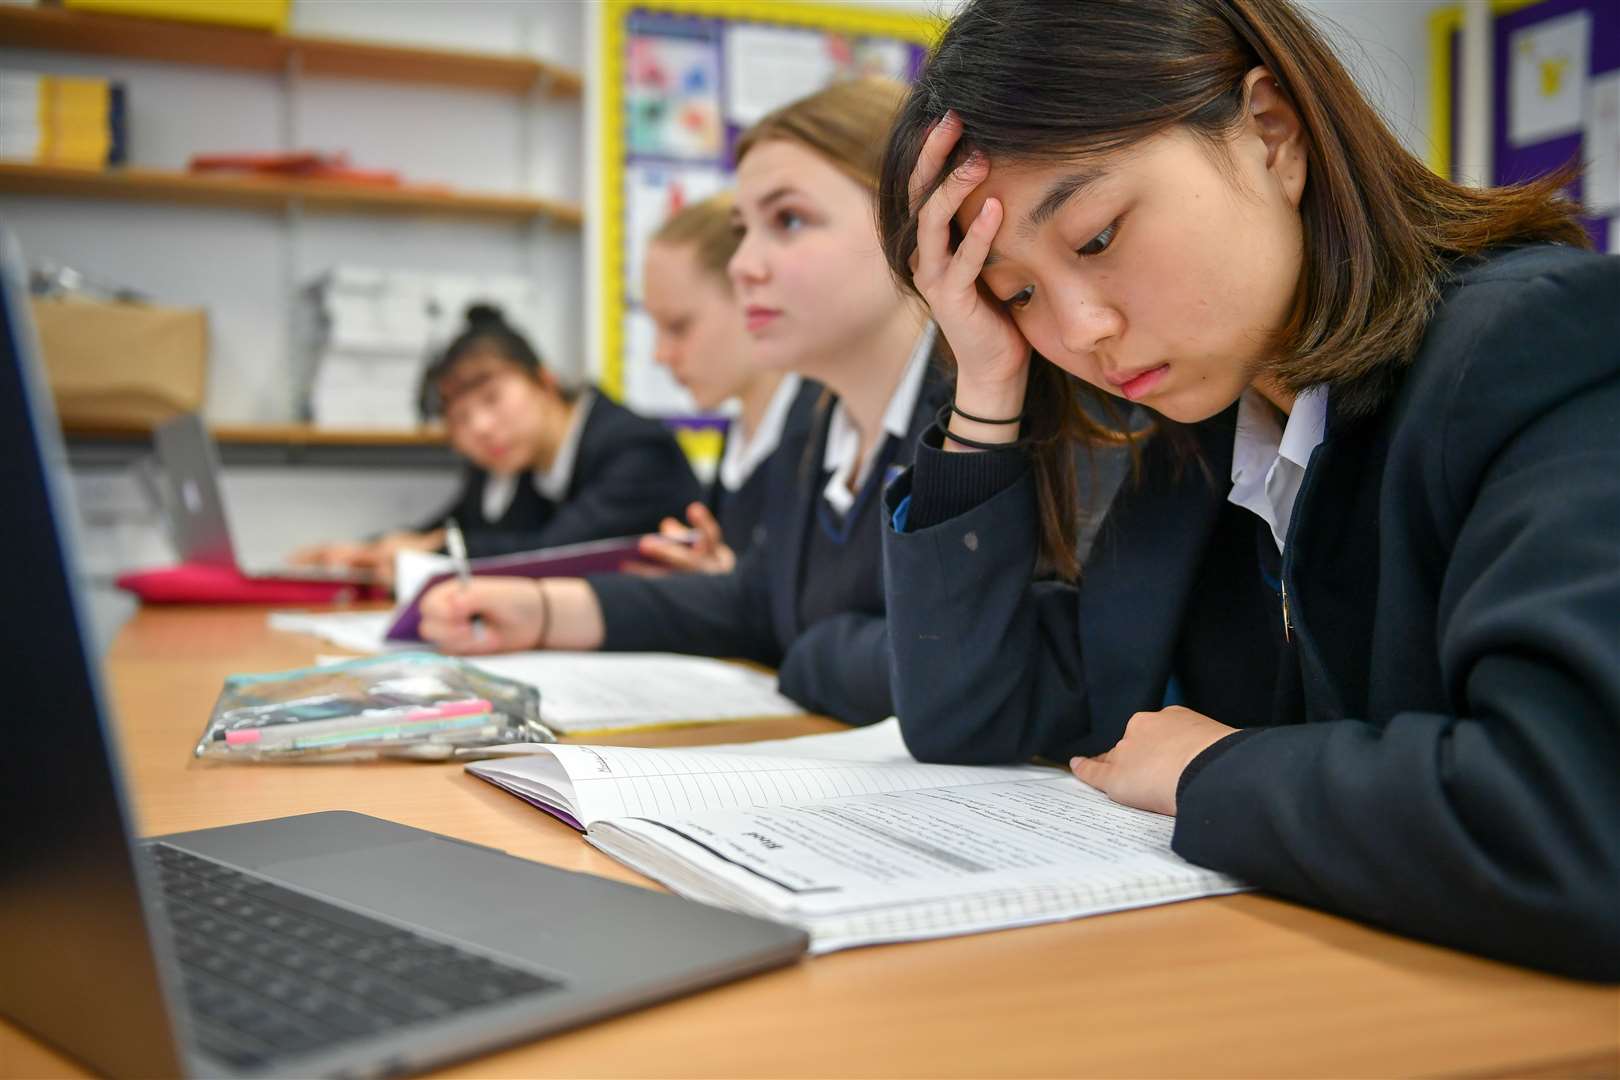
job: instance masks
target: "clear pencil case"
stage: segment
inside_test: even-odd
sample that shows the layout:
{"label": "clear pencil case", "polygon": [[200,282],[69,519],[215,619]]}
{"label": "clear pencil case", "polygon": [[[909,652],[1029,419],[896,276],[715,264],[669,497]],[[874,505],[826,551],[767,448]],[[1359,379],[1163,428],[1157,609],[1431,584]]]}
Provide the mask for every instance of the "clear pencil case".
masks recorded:
{"label": "clear pencil case", "polygon": [[475,757],[478,748],[513,743],[553,742],[556,736],[539,721],[539,690],[529,685],[490,674],[460,660],[433,653],[409,651],[277,673],[237,675],[228,678],[195,751],[196,757],[216,760],[270,762],[348,761],[393,758],[433,761]]}

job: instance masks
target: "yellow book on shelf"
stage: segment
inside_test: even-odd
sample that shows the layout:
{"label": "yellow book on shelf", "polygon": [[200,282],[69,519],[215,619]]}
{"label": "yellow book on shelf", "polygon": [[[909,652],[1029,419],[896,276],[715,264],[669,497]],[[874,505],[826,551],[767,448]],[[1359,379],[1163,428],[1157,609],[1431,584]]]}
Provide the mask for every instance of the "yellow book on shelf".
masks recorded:
{"label": "yellow book on shelf", "polygon": [[66,7],[122,15],[221,24],[277,31],[285,30],[292,0],[63,0]]}
{"label": "yellow book on shelf", "polygon": [[48,75],[45,80],[49,119],[46,160],[58,164],[86,167],[102,167],[106,164],[111,144],[110,119],[110,83],[107,79]]}

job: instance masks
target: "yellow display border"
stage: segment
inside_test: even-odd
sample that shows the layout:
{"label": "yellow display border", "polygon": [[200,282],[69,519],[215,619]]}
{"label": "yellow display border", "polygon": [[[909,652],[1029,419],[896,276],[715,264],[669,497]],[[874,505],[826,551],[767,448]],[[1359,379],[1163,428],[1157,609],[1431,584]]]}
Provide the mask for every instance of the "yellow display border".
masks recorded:
{"label": "yellow display border", "polygon": [[624,63],[628,16],[634,10],[764,24],[783,24],[851,36],[882,36],[931,47],[944,29],[944,21],[937,17],[792,0],[610,0],[601,7],[600,53],[596,70],[601,77],[599,149],[600,159],[598,200],[599,264],[598,286],[601,291],[600,388],[616,400],[624,398],[624,317],[626,312],[624,270],[624,181],[626,169],[621,120],[624,103]]}
{"label": "yellow display border", "polygon": [[[1430,168],[1440,176],[1451,179],[1453,166],[1451,151],[1453,126],[1455,122],[1453,105],[1454,77],[1451,60],[1451,40],[1453,35],[1461,31],[1464,19],[1463,7],[1459,4],[1435,9],[1429,16],[1430,74],[1430,144],[1427,162]],[[1491,0],[1490,8],[1493,16],[1509,14],[1538,4],[1543,0]]]}

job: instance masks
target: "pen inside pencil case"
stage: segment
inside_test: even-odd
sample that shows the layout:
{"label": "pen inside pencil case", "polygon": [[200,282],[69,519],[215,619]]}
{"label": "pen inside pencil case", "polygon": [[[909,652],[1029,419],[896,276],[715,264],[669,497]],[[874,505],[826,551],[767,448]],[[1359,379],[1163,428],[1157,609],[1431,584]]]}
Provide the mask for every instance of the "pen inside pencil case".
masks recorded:
{"label": "pen inside pencil case", "polygon": [[333,747],[372,746],[377,745],[451,739],[462,734],[470,735],[494,726],[492,714],[486,713],[414,723],[385,725],[348,732],[342,732],[293,740],[289,743],[270,749],[298,751],[317,750]]}
{"label": "pen inside pencil case", "polygon": [[487,718],[493,709],[490,701],[482,699],[466,699],[419,707],[362,712],[346,716],[223,732],[225,744],[230,748],[245,747],[264,748],[290,746],[294,743],[330,736],[340,736],[377,729],[390,728],[427,730],[421,726],[448,720],[471,717]]}

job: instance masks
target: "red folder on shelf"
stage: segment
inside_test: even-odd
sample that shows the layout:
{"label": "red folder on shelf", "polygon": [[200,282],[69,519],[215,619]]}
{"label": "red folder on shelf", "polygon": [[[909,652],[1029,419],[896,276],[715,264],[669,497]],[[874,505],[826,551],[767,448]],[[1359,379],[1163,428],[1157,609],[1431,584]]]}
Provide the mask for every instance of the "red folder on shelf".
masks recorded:
{"label": "red folder on shelf", "polygon": [[358,168],[350,165],[347,153],[323,153],[308,151],[281,153],[230,153],[194,155],[188,164],[192,173],[246,173],[387,187],[401,186],[401,176],[394,170]]}
{"label": "red folder on shelf", "polygon": [[207,565],[183,563],[175,566],[127,572],[115,579],[118,587],[134,594],[144,603],[203,604],[334,604],[366,599],[386,599],[385,594],[372,586],[357,586],[351,583],[304,581],[284,579],[248,578],[235,569]]}

